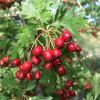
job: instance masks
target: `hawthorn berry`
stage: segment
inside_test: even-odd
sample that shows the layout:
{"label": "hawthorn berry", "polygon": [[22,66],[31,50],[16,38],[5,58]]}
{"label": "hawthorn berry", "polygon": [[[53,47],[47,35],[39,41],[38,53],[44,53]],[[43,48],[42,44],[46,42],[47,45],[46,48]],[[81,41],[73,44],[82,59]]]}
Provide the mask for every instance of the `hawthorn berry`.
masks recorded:
{"label": "hawthorn berry", "polygon": [[61,56],[62,54],[62,52],[58,49],[56,48],[52,50],[53,59],[54,58],[56,58]]}
{"label": "hawthorn berry", "polygon": [[92,87],[91,83],[88,82],[84,84],[84,90],[90,90]]}
{"label": "hawthorn berry", "polygon": [[53,66],[54,65],[50,62],[46,62],[48,63],[45,63],[44,68],[47,70],[51,70]]}
{"label": "hawthorn berry", "polygon": [[41,77],[41,72],[40,71],[36,71],[34,74],[34,79],[39,80]]}
{"label": "hawthorn berry", "polygon": [[15,59],[12,61],[12,65],[15,66],[19,66],[20,62],[21,64],[20,59]]}
{"label": "hawthorn berry", "polygon": [[58,67],[57,71],[59,75],[64,75],[65,74],[65,70],[64,66],[59,66],[61,67]]}
{"label": "hawthorn berry", "polygon": [[65,90],[61,89],[57,91],[59,96],[63,96],[64,95],[64,91]]}
{"label": "hawthorn berry", "polygon": [[80,46],[78,44],[76,47],[76,52],[80,53],[82,50]]}
{"label": "hawthorn berry", "polygon": [[22,70],[26,72],[29,72],[31,70],[32,66],[31,62],[27,61],[25,62],[24,63],[22,67]]}
{"label": "hawthorn berry", "polygon": [[72,36],[70,32],[66,30],[63,30],[62,37],[62,39],[66,42],[68,42],[71,37],[72,39]]}
{"label": "hawthorn berry", "polygon": [[4,63],[8,63],[9,61],[9,57],[7,56],[2,59]]}
{"label": "hawthorn berry", "polygon": [[54,41],[57,48],[60,48],[64,46],[64,40],[60,37],[61,38],[56,38]]}
{"label": "hawthorn berry", "polygon": [[17,71],[16,74],[16,78],[22,80],[25,78],[25,73],[22,71]]}
{"label": "hawthorn berry", "polygon": [[71,97],[71,90],[67,89],[65,92],[66,97],[69,98]]}
{"label": "hawthorn berry", "polygon": [[39,65],[41,61],[41,59],[39,57],[33,56],[32,59],[31,59],[33,64],[35,65]]}
{"label": "hawthorn berry", "polygon": [[53,58],[52,50],[47,50],[43,52],[43,57],[45,61],[51,61]]}
{"label": "hawthorn berry", "polygon": [[71,91],[70,95],[71,93],[71,96],[76,96],[76,92],[75,91]]}
{"label": "hawthorn berry", "polygon": [[34,56],[38,56],[42,55],[43,51],[43,48],[40,46],[35,46],[33,50],[32,51],[32,52]]}
{"label": "hawthorn berry", "polygon": [[67,44],[67,51],[71,53],[75,51],[76,50],[76,46],[74,42],[71,42]]}
{"label": "hawthorn berry", "polygon": [[66,88],[71,88],[69,87],[73,86],[73,81],[72,80],[68,80],[65,85]]}
{"label": "hawthorn berry", "polygon": [[0,60],[0,66],[3,66],[4,65],[4,61],[2,60]]}
{"label": "hawthorn berry", "polygon": [[53,60],[53,65],[55,66],[59,66],[62,62],[63,61],[59,58],[57,58]]}
{"label": "hawthorn berry", "polygon": [[30,81],[31,79],[32,81],[32,73],[27,73],[26,76],[26,80]]}

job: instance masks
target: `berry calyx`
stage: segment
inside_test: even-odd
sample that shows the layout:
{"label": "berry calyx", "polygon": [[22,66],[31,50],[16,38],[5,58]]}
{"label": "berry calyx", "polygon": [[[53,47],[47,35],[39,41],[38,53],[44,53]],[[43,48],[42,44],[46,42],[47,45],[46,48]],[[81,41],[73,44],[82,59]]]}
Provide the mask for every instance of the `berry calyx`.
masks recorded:
{"label": "berry calyx", "polygon": [[56,38],[54,41],[57,48],[60,48],[64,46],[64,40],[60,37],[61,38]]}
{"label": "berry calyx", "polygon": [[70,32],[66,30],[63,30],[62,37],[65,42],[68,42],[71,37],[72,39],[72,36]]}
{"label": "berry calyx", "polygon": [[58,74],[60,75],[64,75],[65,74],[65,70],[64,66],[60,66],[57,70]]}
{"label": "berry calyx", "polygon": [[62,62],[63,61],[59,58],[57,58],[53,60],[53,65],[55,66],[59,66]]}
{"label": "berry calyx", "polygon": [[76,52],[80,53],[82,50],[80,46],[78,44],[76,47]]}
{"label": "berry calyx", "polygon": [[73,81],[72,80],[68,80],[65,85],[66,88],[70,88],[73,84]]}
{"label": "berry calyx", "polygon": [[43,51],[42,47],[40,46],[35,46],[33,50],[32,51],[32,52],[34,56],[38,56],[42,55]]}
{"label": "berry calyx", "polygon": [[39,80],[41,77],[41,72],[40,71],[36,71],[34,74],[34,79]]}
{"label": "berry calyx", "polygon": [[25,73],[22,71],[17,71],[16,74],[16,78],[22,80],[25,78]]}
{"label": "berry calyx", "polygon": [[24,63],[22,67],[22,70],[26,72],[29,72],[31,70],[32,66],[31,62],[27,61],[25,62]]}
{"label": "berry calyx", "polygon": [[28,81],[32,80],[32,74],[31,73],[27,73],[26,76],[26,80],[28,80]]}
{"label": "berry calyx", "polygon": [[47,50],[43,52],[43,56],[45,61],[51,61],[53,59],[52,50]]}
{"label": "berry calyx", "polygon": [[88,82],[84,84],[84,90],[90,90],[92,87],[91,83]]}
{"label": "berry calyx", "polygon": [[20,59],[15,59],[12,61],[12,65],[15,66],[19,66],[20,62]]}
{"label": "berry calyx", "polygon": [[52,50],[53,57],[56,58],[61,56],[62,54],[62,52],[58,49],[56,48]]}
{"label": "berry calyx", "polygon": [[67,51],[71,53],[75,51],[76,50],[76,46],[74,42],[69,42],[71,43],[68,43],[67,47]]}
{"label": "berry calyx", "polygon": [[39,57],[33,56],[32,59],[31,59],[33,64],[35,65],[39,65],[41,61],[41,59]]}
{"label": "berry calyx", "polygon": [[53,65],[51,62],[49,62],[45,64],[44,67],[45,69],[50,71],[52,69]]}

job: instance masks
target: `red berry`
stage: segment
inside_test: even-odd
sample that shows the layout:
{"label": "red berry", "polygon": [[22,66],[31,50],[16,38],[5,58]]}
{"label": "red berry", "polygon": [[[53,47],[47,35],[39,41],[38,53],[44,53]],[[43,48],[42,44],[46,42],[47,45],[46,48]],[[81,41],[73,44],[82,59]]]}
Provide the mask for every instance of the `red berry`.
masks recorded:
{"label": "red berry", "polygon": [[0,66],[3,66],[4,65],[4,61],[2,60],[0,60]]}
{"label": "red berry", "polygon": [[40,71],[36,71],[34,74],[34,79],[39,80],[41,77],[41,72]]}
{"label": "red berry", "polygon": [[31,59],[33,64],[35,65],[39,65],[41,61],[41,59],[39,57],[33,56],[32,59]]}
{"label": "red berry", "polygon": [[50,62],[49,62],[45,64],[44,67],[46,70],[51,70],[53,66],[54,65]]}
{"label": "red berry", "polygon": [[66,97],[69,98],[71,97],[71,90],[67,89],[65,92]]}
{"label": "red berry", "polygon": [[76,92],[75,91],[71,91],[71,96],[76,96]]}
{"label": "red berry", "polygon": [[56,38],[54,41],[57,48],[60,48],[64,46],[64,40],[61,38]]}
{"label": "red berry", "polygon": [[62,66],[60,66],[57,70],[58,74],[60,75],[64,75],[65,73],[65,68]]}
{"label": "red berry", "polygon": [[31,70],[32,66],[32,64],[28,61],[24,62],[24,63],[22,67],[22,70],[26,72],[29,72]]}
{"label": "red berry", "polygon": [[9,61],[9,57],[4,57],[2,60],[5,62],[3,63],[8,63]]}
{"label": "red berry", "polygon": [[75,51],[76,47],[75,43],[71,42],[69,44],[68,42],[67,48],[68,52],[72,52],[71,53]]}
{"label": "red berry", "polygon": [[31,73],[27,73],[26,76],[26,80],[32,80],[32,74]]}
{"label": "red berry", "polygon": [[65,42],[68,42],[71,37],[72,39],[72,36],[70,32],[66,30],[64,30],[62,34],[62,37]]}
{"label": "red berry", "polygon": [[62,52],[58,49],[56,48],[52,50],[53,57],[56,58],[61,56],[62,54]]}
{"label": "red berry", "polygon": [[45,61],[49,61],[53,59],[52,51],[51,50],[47,50],[43,52],[43,56]]}
{"label": "red berry", "polygon": [[16,74],[16,78],[21,80],[25,78],[25,73],[22,71],[17,71]]}
{"label": "red berry", "polygon": [[76,47],[76,52],[80,53],[82,50],[80,46],[78,44]]}
{"label": "red berry", "polygon": [[32,53],[35,55],[33,56],[37,56],[42,55],[43,51],[43,50],[41,46],[37,46],[33,48],[35,49],[32,50]]}
{"label": "red berry", "polygon": [[12,61],[12,65],[15,66],[19,66],[20,62],[20,59],[15,59]]}
{"label": "red berry", "polygon": [[19,67],[19,70],[23,71],[23,66],[22,63]]}
{"label": "red berry", "polygon": [[88,82],[84,84],[84,90],[90,90],[92,87],[91,83]]}
{"label": "red berry", "polygon": [[54,60],[53,61],[54,66],[59,66],[62,62],[63,61],[59,58],[57,58]]}
{"label": "red berry", "polygon": [[59,91],[58,89],[58,94],[59,96],[63,96],[64,94],[64,92],[61,88]]}
{"label": "red berry", "polygon": [[73,84],[73,81],[72,80],[68,80],[65,85],[66,88],[70,88]]}

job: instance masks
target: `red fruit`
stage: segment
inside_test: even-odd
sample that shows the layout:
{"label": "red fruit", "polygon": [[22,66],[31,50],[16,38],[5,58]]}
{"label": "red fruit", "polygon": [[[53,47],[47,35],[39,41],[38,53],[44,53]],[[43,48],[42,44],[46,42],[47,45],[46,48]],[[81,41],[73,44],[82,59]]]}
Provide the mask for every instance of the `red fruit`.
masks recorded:
{"label": "red fruit", "polygon": [[0,60],[0,66],[3,66],[4,65],[4,61],[2,60]]}
{"label": "red fruit", "polygon": [[20,62],[20,59],[15,59],[12,61],[12,65],[15,66],[19,66]]}
{"label": "red fruit", "polygon": [[39,80],[41,77],[41,72],[40,71],[36,71],[34,74],[34,79]]}
{"label": "red fruit", "polygon": [[71,37],[72,39],[72,36],[70,32],[66,30],[63,30],[62,37],[62,39],[66,42],[68,42]]}
{"label": "red fruit", "polygon": [[53,66],[54,65],[50,62],[49,62],[45,64],[44,67],[46,70],[51,70]]}
{"label": "red fruit", "polygon": [[47,50],[43,52],[43,56],[45,61],[49,61],[53,59],[52,51],[51,50]]}
{"label": "red fruit", "polygon": [[76,52],[80,53],[82,50],[80,46],[78,44],[76,47]]}
{"label": "red fruit", "polygon": [[60,48],[64,46],[64,40],[61,38],[56,38],[54,41],[57,48]]}
{"label": "red fruit", "polygon": [[75,91],[71,91],[70,95],[71,93],[71,96],[76,96],[76,92]]}
{"label": "red fruit", "polygon": [[72,80],[68,80],[65,85],[66,88],[70,88],[73,84],[73,81]]}
{"label": "red fruit", "polygon": [[61,88],[59,91],[58,89],[58,94],[59,96],[63,96],[64,94],[64,92]]}
{"label": "red fruit", "polygon": [[32,80],[32,74],[31,73],[27,73],[26,76],[26,80],[28,80],[28,81]]}
{"label": "red fruit", "polygon": [[87,82],[89,83],[85,83],[84,86],[84,90],[90,90],[92,87],[91,83]]}
{"label": "red fruit", "polygon": [[39,57],[33,56],[32,59],[31,59],[33,64],[35,65],[39,65],[41,61],[41,59]]}
{"label": "red fruit", "polygon": [[62,66],[60,66],[57,70],[58,74],[60,75],[64,75],[65,73],[65,68]]}
{"label": "red fruit", "polygon": [[23,71],[23,66],[22,63],[19,67],[19,70]]}
{"label": "red fruit", "polygon": [[76,47],[75,43],[71,42],[69,44],[68,42],[67,48],[68,52],[72,53],[73,52],[75,51]]}
{"label": "red fruit", "polygon": [[62,62],[63,61],[59,58],[58,58],[54,60],[53,61],[54,66],[59,66]]}
{"label": "red fruit", "polygon": [[32,64],[28,61],[24,62],[24,63],[22,67],[22,70],[26,72],[29,72],[31,70],[32,66]]}
{"label": "red fruit", "polygon": [[42,55],[43,51],[43,50],[41,46],[37,46],[33,48],[35,49],[32,50],[32,53],[35,55],[33,56],[37,56]]}
{"label": "red fruit", "polygon": [[52,50],[53,57],[56,58],[61,56],[62,54],[62,52],[58,49],[56,48]]}
{"label": "red fruit", "polygon": [[8,63],[9,61],[9,57],[4,57],[2,60],[5,62],[3,63]]}
{"label": "red fruit", "polygon": [[65,92],[66,97],[69,98],[71,97],[71,90],[67,89]]}
{"label": "red fruit", "polygon": [[25,73],[22,71],[17,71],[16,74],[16,78],[21,80],[25,78]]}

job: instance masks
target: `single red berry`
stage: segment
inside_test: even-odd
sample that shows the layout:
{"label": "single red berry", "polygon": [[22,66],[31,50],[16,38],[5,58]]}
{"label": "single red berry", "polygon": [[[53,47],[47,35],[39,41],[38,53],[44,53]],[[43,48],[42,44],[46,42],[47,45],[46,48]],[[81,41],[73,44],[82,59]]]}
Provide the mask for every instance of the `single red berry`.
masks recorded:
{"label": "single red berry", "polygon": [[72,36],[70,32],[66,30],[63,30],[62,37],[65,42],[68,42],[71,37],[72,39]]}
{"label": "single red berry", "polygon": [[39,57],[33,56],[32,59],[31,59],[33,64],[35,65],[39,65],[41,61],[41,59]]}
{"label": "single red berry", "polygon": [[23,66],[22,63],[19,67],[19,70],[23,71]]}
{"label": "single red berry", "polygon": [[60,37],[61,38],[56,38],[54,41],[57,48],[60,48],[64,46],[64,40]]}
{"label": "single red berry", "polygon": [[88,82],[84,84],[84,90],[90,90],[92,87],[91,83]]}
{"label": "single red berry", "polygon": [[56,48],[52,50],[53,57],[56,58],[61,56],[62,54],[62,52],[58,49]]}
{"label": "single red berry", "polygon": [[76,96],[76,92],[75,91],[71,91],[71,96]]}
{"label": "single red berry", "polygon": [[69,98],[71,97],[71,90],[67,89],[65,92],[66,97]]}
{"label": "single red berry", "polygon": [[52,50],[47,50],[43,52],[43,56],[45,61],[49,61],[53,59],[53,57]]}
{"label": "single red berry", "polygon": [[53,66],[54,65],[50,62],[49,62],[45,64],[44,67],[46,70],[51,70]]}
{"label": "single red berry", "polygon": [[61,90],[58,90],[58,94],[59,96],[63,96],[64,94],[64,93],[63,89],[59,89]]}
{"label": "single red berry", "polygon": [[20,59],[15,59],[12,61],[12,65],[15,66],[19,66],[20,62],[21,64]]}
{"label": "single red berry", "polygon": [[67,47],[67,51],[71,53],[75,51],[76,50],[76,46],[74,42],[69,42],[71,43],[68,43]]}
{"label": "single red berry", "polygon": [[4,61],[2,60],[0,60],[0,66],[3,66],[4,65]]}
{"label": "single red berry", "polygon": [[31,62],[27,61],[25,62],[24,63],[22,67],[22,70],[26,72],[29,72],[31,70],[32,66]]}
{"label": "single red berry", "polygon": [[3,63],[8,63],[9,61],[9,57],[7,56],[6,58],[5,56],[2,60],[5,62]]}
{"label": "single red berry", "polygon": [[68,80],[65,85],[66,88],[71,88],[69,87],[73,86],[73,81],[72,80]]}
{"label": "single red berry", "polygon": [[33,48],[35,49],[32,50],[32,53],[35,55],[33,56],[37,56],[42,55],[43,51],[43,50],[41,46],[37,46]]}
{"label": "single red berry", "polygon": [[53,65],[55,66],[59,66],[62,62],[63,61],[59,58],[57,58],[53,60]]}
{"label": "single red berry", "polygon": [[32,80],[32,74],[31,73],[27,73],[26,76],[26,80],[28,80],[28,81]]}
{"label": "single red berry", "polygon": [[80,53],[82,50],[80,46],[78,44],[76,47],[76,52]]}
{"label": "single red berry", "polygon": [[64,66],[60,66],[57,70],[58,74],[60,75],[64,75],[65,74],[65,70]]}
{"label": "single red berry", "polygon": [[25,78],[25,73],[22,71],[17,71],[16,74],[16,78],[22,80]]}
{"label": "single red berry", "polygon": [[41,77],[41,72],[40,71],[36,71],[34,74],[34,79],[39,80]]}

